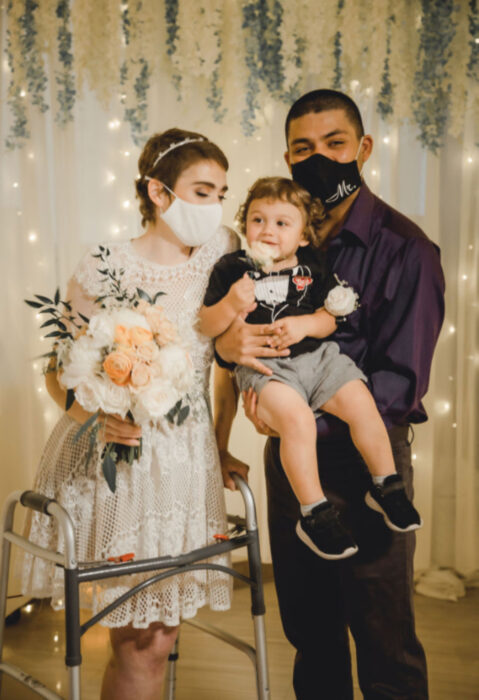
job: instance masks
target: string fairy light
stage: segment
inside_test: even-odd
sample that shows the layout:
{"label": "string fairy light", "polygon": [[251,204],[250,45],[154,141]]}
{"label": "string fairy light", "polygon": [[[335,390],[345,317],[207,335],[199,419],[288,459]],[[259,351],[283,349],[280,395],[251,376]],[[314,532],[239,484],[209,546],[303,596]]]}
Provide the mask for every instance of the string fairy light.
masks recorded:
{"label": "string fairy light", "polygon": [[383,143],[385,144],[389,144],[390,140],[391,139],[387,136],[386,135],[383,139]]}
{"label": "string fairy light", "polygon": [[110,120],[108,124],[108,128],[111,130],[115,130],[119,128],[121,124],[120,120],[116,118],[111,120]]}
{"label": "string fairy light", "polygon": [[31,231],[28,235],[28,238],[29,242],[33,243],[37,241],[38,236],[36,232],[35,231]]}

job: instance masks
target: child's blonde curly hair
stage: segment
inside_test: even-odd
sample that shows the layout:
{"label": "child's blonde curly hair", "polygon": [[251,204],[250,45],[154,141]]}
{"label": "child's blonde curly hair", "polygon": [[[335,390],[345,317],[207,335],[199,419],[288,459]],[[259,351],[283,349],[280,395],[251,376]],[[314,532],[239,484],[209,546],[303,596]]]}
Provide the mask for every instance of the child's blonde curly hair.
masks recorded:
{"label": "child's blonde curly hair", "polygon": [[320,200],[312,197],[303,187],[291,179],[282,177],[265,177],[259,179],[250,187],[245,201],[240,207],[236,216],[236,220],[240,232],[245,236],[248,211],[252,201],[257,199],[280,200],[290,203],[301,211],[305,223],[304,230],[304,236],[314,247],[319,247],[321,242],[319,231],[320,226],[325,218],[325,210]]}

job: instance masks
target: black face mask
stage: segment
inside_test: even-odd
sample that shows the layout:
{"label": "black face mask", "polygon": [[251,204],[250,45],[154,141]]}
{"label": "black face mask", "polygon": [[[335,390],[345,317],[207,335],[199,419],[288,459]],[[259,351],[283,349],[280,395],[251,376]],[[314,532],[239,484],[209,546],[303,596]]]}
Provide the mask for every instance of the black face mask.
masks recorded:
{"label": "black face mask", "polygon": [[292,174],[293,180],[299,183],[314,197],[318,197],[322,202],[325,208],[329,210],[337,206],[361,186],[361,177],[356,160],[346,163],[334,161],[320,154],[314,154],[306,159],[292,165]]}

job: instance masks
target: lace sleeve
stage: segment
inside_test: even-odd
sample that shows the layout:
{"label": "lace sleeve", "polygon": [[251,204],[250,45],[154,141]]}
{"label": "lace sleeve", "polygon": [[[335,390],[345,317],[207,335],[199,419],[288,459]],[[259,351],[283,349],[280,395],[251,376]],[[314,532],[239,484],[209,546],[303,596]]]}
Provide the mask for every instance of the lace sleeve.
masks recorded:
{"label": "lace sleeve", "polygon": [[74,272],[71,279],[71,283],[75,282],[80,285],[88,297],[94,298],[100,295],[103,290],[102,281],[102,277],[98,272],[99,260],[93,256],[99,253],[99,249],[96,245],[81,259]]}

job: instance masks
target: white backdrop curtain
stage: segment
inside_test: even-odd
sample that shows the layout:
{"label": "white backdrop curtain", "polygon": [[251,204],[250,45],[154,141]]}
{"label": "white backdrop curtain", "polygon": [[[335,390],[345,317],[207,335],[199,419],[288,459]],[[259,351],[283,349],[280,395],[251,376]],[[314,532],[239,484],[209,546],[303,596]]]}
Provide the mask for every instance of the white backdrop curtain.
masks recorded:
{"label": "white backdrop curtain", "polygon": [[[0,72],[1,115],[0,134],[2,164],[0,190],[2,253],[0,257],[2,361],[0,365],[2,446],[0,501],[12,490],[30,488],[42,446],[59,413],[43,387],[42,361],[33,359],[48,349],[47,341],[41,341],[35,314],[21,301],[35,293],[52,294],[57,285],[64,289],[77,260],[93,243],[134,237],[141,233],[133,186],[140,147],[132,141],[131,125],[125,121],[121,87],[107,105],[85,86],[72,109],[73,120],[61,129],[52,110],[42,113],[27,106],[30,136],[23,140],[23,148],[7,149],[4,144],[11,134],[12,118],[6,99],[12,75],[5,59]],[[430,420],[417,428],[413,449],[417,503],[426,524],[418,534],[416,569],[447,567],[468,578],[479,568],[478,383],[478,267],[479,263],[478,170],[479,156],[477,127],[471,96],[461,116],[461,128],[434,154],[418,142],[419,127],[410,121],[400,124],[394,113],[386,124],[375,108],[380,87],[353,79],[342,85],[360,105],[367,131],[376,139],[373,154],[363,173],[370,188],[417,223],[441,248],[447,287],[446,319],[436,352],[426,405]],[[189,76],[187,93],[178,103],[167,59],[158,54],[151,76],[147,110],[149,133],[175,126],[202,132],[221,146],[230,160],[229,193],[223,221],[230,225],[249,185],[260,175],[288,174],[283,158],[286,102],[273,99],[264,88],[258,93],[254,132],[247,136],[238,118],[216,124],[204,100],[201,77]],[[251,465],[251,477],[261,524],[263,559],[269,561],[262,454],[263,440],[241,416],[233,428],[232,451]],[[331,86],[319,73],[305,67],[301,85],[304,90]],[[243,88],[232,65],[225,89],[225,101]],[[44,99],[54,101],[56,64],[45,62],[49,78]],[[2,8],[2,50],[7,46],[5,12]],[[96,70],[109,69],[99,51]],[[238,498],[232,495],[230,509],[238,508]]]}

